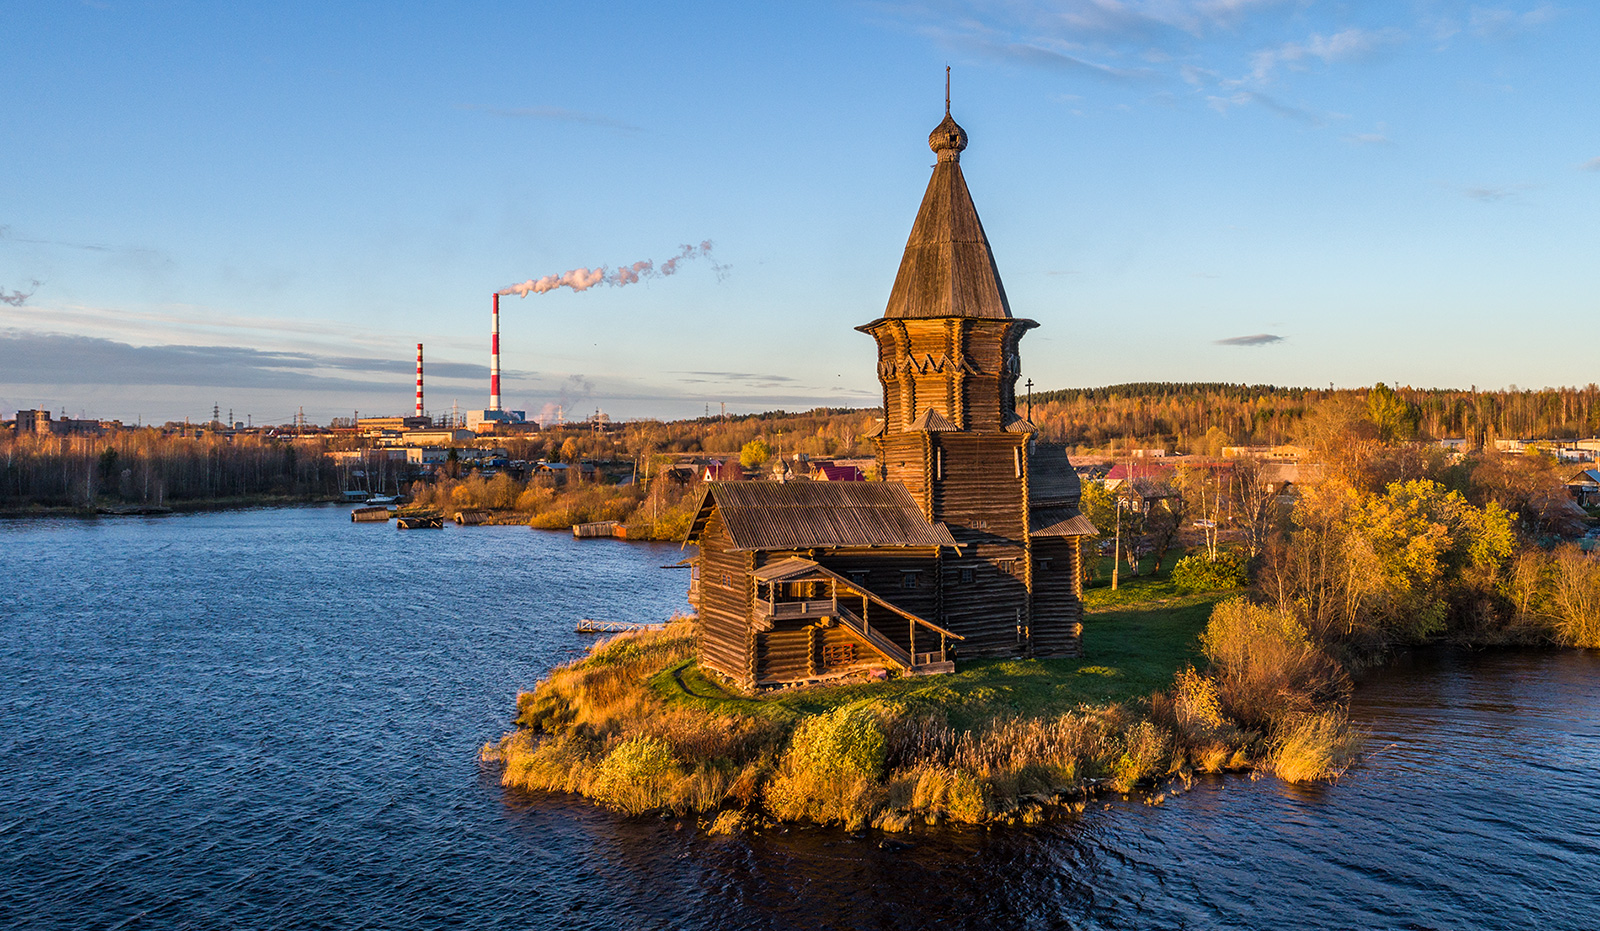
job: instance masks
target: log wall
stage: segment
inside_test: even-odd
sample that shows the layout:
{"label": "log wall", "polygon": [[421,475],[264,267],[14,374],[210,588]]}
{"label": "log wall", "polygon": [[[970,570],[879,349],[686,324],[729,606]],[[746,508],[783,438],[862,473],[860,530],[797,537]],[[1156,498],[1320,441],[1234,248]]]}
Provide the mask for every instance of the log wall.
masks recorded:
{"label": "log wall", "polygon": [[714,511],[707,522],[700,542],[698,608],[699,657],[702,663],[748,686],[753,684],[755,675],[750,612],[753,595],[751,573],[755,566],[751,554],[732,551],[726,529],[719,512]]}
{"label": "log wall", "polygon": [[1046,537],[1034,541],[1033,646],[1037,656],[1082,656],[1081,633],[1083,620],[1081,565],[1078,553],[1082,541],[1076,537]]}

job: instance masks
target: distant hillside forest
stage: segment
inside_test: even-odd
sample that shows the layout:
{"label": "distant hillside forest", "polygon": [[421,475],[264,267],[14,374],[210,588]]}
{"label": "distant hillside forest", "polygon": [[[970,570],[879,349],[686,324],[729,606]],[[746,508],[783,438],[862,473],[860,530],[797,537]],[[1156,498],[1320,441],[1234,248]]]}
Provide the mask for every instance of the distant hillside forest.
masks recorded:
{"label": "distant hillside forest", "polygon": [[[1464,437],[1470,446],[1492,445],[1494,439],[1573,439],[1600,435],[1600,387],[1488,391],[1375,387],[1333,390],[1211,383],[1139,383],[1034,393],[1031,414],[1044,440],[1067,445],[1074,453],[1114,452],[1133,447],[1162,448],[1175,453],[1219,455],[1224,447],[1298,443],[1332,456],[1352,439],[1388,442]],[[353,448],[362,441],[352,436],[310,438],[294,443],[253,435],[234,436],[208,432],[175,437],[149,428],[90,436],[0,435],[0,507],[158,504],[243,499],[310,498],[336,495],[350,478],[333,467],[322,451]],[[739,458],[746,445],[760,439],[766,457],[856,458],[872,456],[878,409],[818,408],[798,413],[780,411],[668,421],[640,420],[598,428],[576,423],[523,437],[494,439],[513,459],[573,462],[586,459],[613,463],[611,477],[632,469],[646,479],[675,456]]]}
{"label": "distant hillside forest", "polygon": [[1217,383],[1132,383],[1105,387],[1038,392],[1033,395],[1033,419],[1045,438],[1084,450],[1129,445],[1163,447],[1178,452],[1217,455],[1223,446],[1273,445],[1314,439],[1328,420],[1348,419],[1343,412],[1360,412],[1386,440],[1465,438],[1473,447],[1506,438],[1575,439],[1600,435],[1600,386],[1530,390],[1509,389],[1490,391],[1446,389],[1390,388],[1380,383],[1372,388],[1334,390]]}

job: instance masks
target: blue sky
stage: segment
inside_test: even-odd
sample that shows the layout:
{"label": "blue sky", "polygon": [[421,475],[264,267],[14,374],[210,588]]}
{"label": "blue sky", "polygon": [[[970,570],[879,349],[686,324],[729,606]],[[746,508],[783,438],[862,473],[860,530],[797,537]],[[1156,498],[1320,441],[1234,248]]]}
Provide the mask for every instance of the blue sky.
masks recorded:
{"label": "blue sky", "polygon": [[1042,324],[1023,341],[1024,372],[1041,388],[1162,380],[1520,387],[1596,382],[1592,332],[1600,273],[1600,15],[1589,4],[1207,0],[761,4],[277,3],[246,11],[186,2],[2,2],[0,132],[0,411],[36,406],[144,421],[209,416],[212,403],[258,422],[409,410],[414,343],[427,343],[430,411],[484,405],[490,292],[544,274],[665,257],[709,238],[713,256],[635,285],[505,299],[502,332],[508,406],[639,417],[877,402],[872,343],[851,328],[881,313],[933,159],[924,139],[942,115],[944,65],[954,68],[954,114],[971,135],[963,164],[1015,311]]}

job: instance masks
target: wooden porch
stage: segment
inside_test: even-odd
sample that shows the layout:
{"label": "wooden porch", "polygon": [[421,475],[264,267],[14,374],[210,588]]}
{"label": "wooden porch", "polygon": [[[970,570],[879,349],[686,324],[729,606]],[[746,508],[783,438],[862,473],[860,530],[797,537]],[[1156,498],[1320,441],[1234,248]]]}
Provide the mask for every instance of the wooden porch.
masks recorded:
{"label": "wooden porch", "polygon": [[[815,620],[818,628],[825,629],[836,623],[854,634],[888,663],[911,675],[954,672],[954,662],[948,657],[949,641],[965,638],[886,601],[861,586],[811,560],[792,556],[755,570],[756,594],[752,607],[752,624],[757,631],[773,631],[780,621]],[[835,656],[808,651],[808,672],[813,677],[824,675],[830,667],[871,665],[844,658],[842,645],[834,644]],[[906,644],[897,643],[887,632],[904,624]]]}

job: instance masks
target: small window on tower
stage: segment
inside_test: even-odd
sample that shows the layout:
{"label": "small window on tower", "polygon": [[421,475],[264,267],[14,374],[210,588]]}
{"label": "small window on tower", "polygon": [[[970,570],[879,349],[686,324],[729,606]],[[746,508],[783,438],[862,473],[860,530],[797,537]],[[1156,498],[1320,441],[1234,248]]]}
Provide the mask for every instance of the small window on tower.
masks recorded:
{"label": "small window on tower", "polygon": [[969,567],[964,567],[959,570],[959,581],[963,584],[969,584],[973,582],[975,578],[975,573],[973,568]]}
{"label": "small window on tower", "polygon": [[864,586],[867,582],[870,575],[869,570],[853,570],[848,573],[850,580],[853,584]]}
{"label": "small window on tower", "polygon": [[902,589],[918,589],[920,581],[920,572],[914,571],[904,571],[902,574]]}

